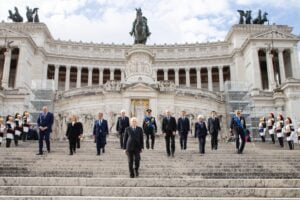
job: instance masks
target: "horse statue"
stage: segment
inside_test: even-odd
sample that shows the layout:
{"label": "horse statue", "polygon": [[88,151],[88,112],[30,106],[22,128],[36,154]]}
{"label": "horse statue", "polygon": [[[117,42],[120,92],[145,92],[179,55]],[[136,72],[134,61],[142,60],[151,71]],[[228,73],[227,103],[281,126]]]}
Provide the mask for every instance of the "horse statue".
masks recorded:
{"label": "horse statue", "polygon": [[246,24],[251,24],[252,16],[251,15],[252,11],[251,10],[247,10],[245,15],[246,21],[245,19]]}
{"label": "horse statue", "polygon": [[15,11],[15,12],[14,14],[11,10],[7,11],[9,12],[9,14],[8,18],[12,20],[14,22],[23,22],[23,17],[20,15],[17,7],[14,7]]}
{"label": "horse statue", "polygon": [[134,36],[134,44],[146,44],[147,39],[151,34],[149,31],[149,29],[147,23],[147,18],[142,15],[142,11],[141,8],[137,8],[139,9],[136,9],[136,18],[133,23],[132,29],[130,33],[131,36]]}
{"label": "horse statue", "polygon": [[245,12],[242,10],[237,10],[237,11],[240,15],[239,24],[244,24],[244,22]]}
{"label": "horse statue", "polygon": [[[34,8],[33,10],[31,9],[27,6],[26,8],[27,10],[26,15],[28,23],[29,22],[39,22],[38,13],[37,14],[38,8]],[[32,16],[35,15],[35,17]]]}

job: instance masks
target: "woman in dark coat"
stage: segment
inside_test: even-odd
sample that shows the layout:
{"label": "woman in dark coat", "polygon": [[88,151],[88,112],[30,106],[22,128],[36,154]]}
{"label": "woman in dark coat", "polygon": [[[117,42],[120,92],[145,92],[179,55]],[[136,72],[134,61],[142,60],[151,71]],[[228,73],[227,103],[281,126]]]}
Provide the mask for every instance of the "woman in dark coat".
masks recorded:
{"label": "woman in dark coat", "polygon": [[71,118],[71,122],[68,125],[66,135],[69,140],[69,142],[70,154],[68,155],[73,155],[73,153],[76,153],[76,143],[77,139],[79,136],[81,132],[81,128],[77,122],[76,119],[77,119],[75,115],[74,114]]}
{"label": "woman in dark coat", "polygon": [[199,115],[198,118],[198,122],[195,123],[195,133],[198,138],[199,142],[199,149],[200,155],[203,155],[205,152],[205,148],[207,132],[208,132],[206,125],[204,121],[204,119],[203,115]]}

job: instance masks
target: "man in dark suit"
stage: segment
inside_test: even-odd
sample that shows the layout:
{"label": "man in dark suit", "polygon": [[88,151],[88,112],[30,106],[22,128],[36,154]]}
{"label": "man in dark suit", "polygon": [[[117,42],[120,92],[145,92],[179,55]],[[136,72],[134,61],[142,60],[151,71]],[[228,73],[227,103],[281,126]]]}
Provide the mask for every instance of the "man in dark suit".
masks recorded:
{"label": "man in dark suit", "polygon": [[221,129],[220,126],[220,122],[218,118],[217,117],[217,113],[214,111],[212,111],[211,116],[208,120],[208,130],[211,136],[211,146],[212,150],[217,150],[218,146],[218,133]]}
{"label": "man in dark suit", "polygon": [[149,137],[151,137],[151,149],[154,149],[155,138],[155,134],[157,131],[157,127],[155,117],[151,116],[152,109],[147,109],[146,111],[146,115],[143,122],[143,130],[146,136],[146,148],[148,149],[150,148],[149,141]]}
{"label": "man in dark suit", "polygon": [[121,116],[119,117],[118,118],[116,126],[116,129],[119,134],[120,140],[120,146],[122,150],[124,147],[123,143],[124,141],[124,133],[126,128],[129,127],[129,119],[125,114],[125,110],[121,110]]}
{"label": "man in dark suit", "polygon": [[54,117],[52,113],[48,111],[48,107],[46,106],[45,105],[42,109],[43,112],[41,113],[40,114],[37,121],[37,124],[39,128],[39,153],[36,155],[43,155],[43,140],[47,141],[46,142],[47,150],[49,154],[50,152],[50,135],[52,131],[52,127],[54,119]]}
{"label": "man in dark suit", "polygon": [[200,115],[196,118],[198,118],[198,122],[195,123],[195,133],[198,138],[199,142],[199,149],[200,155],[204,155],[205,151],[206,138],[207,134],[207,129],[206,125],[204,121],[204,116],[202,115]]}
{"label": "man in dark suit", "polygon": [[103,117],[103,113],[101,112],[99,112],[98,115],[98,120],[94,121],[93,134],[95,138],[96,143],[97,155],[99,156],[101,153],[101,148],[103,153],[105,152],[106,138],[109,133],[108,131],[108,127],[107,120],[106,121]]}
{"label": "man in dark suit", "polygon": [[80,141],[83,134],[83,127],[82,122],[79,121],[79,117],[77,114],[76,118],[76,122],[77,120],[78,125],[80,132],[79,130],[79,135],[76,140],[76,145],[79,150],[80,146]]}
{"label": "man in dark suit", "polygon": [[[239,110],[238,109],[235,113],[235,117],[234,115],[233,117],[230,124],[230,128],[233,133],[235,136],[236,142],[236,146],[237,152],[238,154],[242,154],[245,146],[246,140],[246,122],[244,117],[242,116],[241,115],[241,111]],[[240,138],[241,140],[241,145],[240,142]]]}
{"label": "man in dark suit", "polygon": [[[171,115],[170,111],[166,111],[166,115],[163,119],[162,124],[162,131],[165,135],[166,147],[167,155],[170,156],[174,157],[175,149],[175,139],[176,129],[177,127],[175,118],[171,116]],[[170,147],[170,143],[171,145],[171,150]]]}
{"label": "man in dark suit", "polygon": [[181,116],[178,120],[177,126],[178,132],[180,136],[180,140],[181,150],[186,150],[187,146],[187,141],[188,133],[190,130],[190,122],[188,118],[186,116],[186,112],[184,111],[181,112]]}
{"label": "man in dark suit", "polygon": [[[124,147],[123,147],[128,157],[129,168],[130,176],[131,178],[138,177],[139,175],[140,157],[140,153],[141,153],[143,148],[144,148],[143,134],[143,130],[141,127],[137,126],[137,119],[135,118],[131,118],[130,123],[131,121],[131,126],[126,128],[124,136]],[[135,169],[134,171],[133,165],[135,161]]]}

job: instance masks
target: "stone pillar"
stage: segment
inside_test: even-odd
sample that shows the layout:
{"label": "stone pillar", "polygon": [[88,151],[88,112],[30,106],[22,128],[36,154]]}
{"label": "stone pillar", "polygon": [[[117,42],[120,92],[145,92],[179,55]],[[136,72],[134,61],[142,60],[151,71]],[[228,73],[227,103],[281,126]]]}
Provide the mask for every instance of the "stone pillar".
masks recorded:
{"label": "stone pillar", "polygon": [[224,91],[224,83],[223,70],[223,66],[219,66],[218,68],[219,72],[219,79],[220,87],[220,91]]}
{"label": "stone pillar", "polygon": [[185,69],[186,74],[185,72],[186,76],[186,87],[190,87],[190,69]]}
{"label": "stone pillar", "polygon": [[4,54],[5,58],[3,71],[2,82],[2,87],[6,89],[8,88],[9,75],[10,71],[11,57],[12,52],[11,49],[8,49]]}
{"label": "stone pillar", "polygon": [[[21,45],[19,48],[19,53],[17,65],[15,80],[15,88],[16,88],[24,87],[25,77],[23,77],[29,75],[27,71],[26,68],[27,63],[26,60],[26,49],[25,45]],[[43,74],[41,78],[44,77]],[[25,69],[26,71],[24,71]],[[31,82],[30,83],[31,85]]]}
{"label": "stone pillar", "polygon": [[70,80],[70,69],[71,67],[70,66],[66,66],[66,72],[65,87],[65,91],[69,90]]}
{"label": "stone pillar", "polygon": [[276,83],[275,85],[274,70],[272,59],[273,55],[271,54],[267,51],[266,53],[267,65],[268,74],[269,86],[269,90],[271,90],[275,89]]}
{"label": "stone pillar", "polygon": [[279,65],[280,72],[281,84],[282,84],[284,83],[286,79],[285,68],[283,57],[283,49],[278,49],[278,53]]}
{"label": "stone pillar", "polygon": [[175,69],[175,85],[178,86],[179,86],[179,69]]}
{"label": "stone pillar", "polygon": [[59,74],[59,66],[57,63],[55,66],[55,67],[54,82],[55,80],[55,90],[58,90]]}
{"label": "stone pillar", "polygon": [[167,81],[168,79],[168,69],[164,69],[164,81]]}
{"label": "stone pillar", "polygon": [[82,67],[77,67],[77,77],[76,84],[76,88],[80,88],[81,86],[81,75]]}
{"label": "stone pillar", "polygon": [[208,89],[209,91],[213,91],[213,87],[212,76],[212,67],[208,67],[207,69],[208,73]]}
{"label": "stone pillar", "polygon": [[114,69],[110,69],[110,80],[114,80]]}
{"label": "stone pillar", "polygon": [[124,82],[125,80],[125,70],[123,69],[121,69],[121,82]]}
{"label": "stone pillar", "polygon": [[197,73],[197,88],[200,89],[202,88],[201,83],[201,68],[198,68],[196,69]]}
{"label": "stone pillar", "polygon": [[290,54],[292,66],[292,77],[298,79],[300,79],[299,60],[298,52],[297,47],[294,47],[294,48],[290,50],[291,56]]}
{"label": "stone pillar", "polygon": [[[252,85],[253,83],[253,88],[256,88],[260,90],[262,89],[261,75],[259,59],[258,54],[258,49],[256,48],[252,48],[252,55],[253,71],[252,77],[253,82]],[[238,67],[240,66],[236,66],[234,67]]]}
{"label": "stone pillar", "polygon": [[153,72],[153,76],[154,82],[157,82],[157,69],[153,69],[152,74]]}
{"label": "stone pillar", "polygon": [[101,67],[99,70],[99,85],[103,85],[103,70]]}
{"label": "stone pillar", "polygon": [[94,68],[90,67],[88,69],[88,86],[92,86],[92,73],[93,69]]}

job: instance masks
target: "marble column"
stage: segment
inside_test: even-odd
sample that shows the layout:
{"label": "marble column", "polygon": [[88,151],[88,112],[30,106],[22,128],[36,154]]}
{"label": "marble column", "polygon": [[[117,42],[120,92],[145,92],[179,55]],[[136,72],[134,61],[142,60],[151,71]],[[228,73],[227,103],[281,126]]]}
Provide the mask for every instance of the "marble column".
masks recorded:
{"label": "marble column", "polygon": [[284,83],[286,79],[285,68],[283,57],[283,50],[285,49],[278,49],[278,54],[279,64],[280,74],[281,84],[283,84]]}
{"label": "marble column", "polygon": [[223,66],[219,66],[218,68],[219,74],[219,81],[220,85],[219,88],[220,86],[220,91],[224,91],[224,83],[223,70]]}
{"label": "marble column", "polygon": [[164,69],[163,72],[164,70],[164,81],[167,81],[168,79],[168,69]]}
{"label": "marble column", "polygon": [[201,84],[201,68],[197,68],[196,70],[197,74],[197,88],[200,89],[201,89],[202,85]]}
{"label": "marble column", "polygon": [[298,51],[297,47],[295,47],[290,50],[291,56],[290,54],[292,66],[292,77],[298,79],[300,79],[299,61],[299,58]]}
{"label": "marble column", "polygon": [[101,67],[99,70],[99,85],[103,85],[103,70]]}
{"label": "marble column", "polygon": [[275,89],[276,85],[274,76],[274,72],[273,61],[272,62],[273,55],[269,53],[271,52],[267,51],[266,53],[267,65],[268,74],[269,86],[269,90],[271,90]]}
{"label": "marble column", "polygon": [[88,86],[92,86],[92,73],[93,69],[94,68],[90,67],[88,69]]}
{"label": "marble column", "polygon": [[179,86],[179,69],[175,69],[175,85],[178,86]]}
{"label": "marble column", "polygon": [[[17,65],[15,80],[15,88],[25,87],[24,86],[25,78],[29,76],[28,68],[27,67],[28,65],[26,59],[26,54],[27,52],[26,47],[25,45],[21,45],[19,48],[19,53]],[[45,76],[43,74],[41,78]],[[30,79],[30,83],[31,85],[31,81]]]}
{"label": "marble column", "polygon": [[55,84],[55,90],[58,90],[59,74],[59,66],[57,63],[55,66],[54,80]]}
{"label": "marble column", "polygon": [[77,77],[76,84],[76,88],[80,88],[81,86],[81,75],[82,67],[77,67]]}
{"label": "marble column", "polygon": [[114,70],[116,69],[111,68],[110,71],[110,79],[111,81],[114,80]]}
{"label": "marble column", "polygon": [[124,82],[125,80],[125,70],[123,69],[121,69],[121,82]]}
{"label": "marble column", "polygon": [[13,50],[9,49],[4,53],[5,58],[4,63],[4,65],[2,79],[2,87],[6,89],[8,88],[9,75],[10,71],[11,57],[12,51]]}
{"label": "marble column", "polygon": [[190,69],[185,69],[186,74],[185,72],[186,78],[186,87],[190,87]]}
{"label": "marble column", "polygon": [[[252,77],[253,83],[252,81],[253,87],[253,89],[256,88],[260,90],[262,89],[262,85],[261,74],[260,66],[258,54],[259,49],[255,48],[252,48],[252,55],[253,71]],[[238,67],[237,65],[234,67]]]}
{"label": "marble column", "polygon": [[66,66],[66,72],[65,87],[65,91],[69,90],[70,80],[70,70],[71,66]]}
{"label": "marble column", "polygon": [[208,67],[207,69],[208,73],[208,89],[209,91],[213,91],[213,87],[212,76],[212,67]]}

